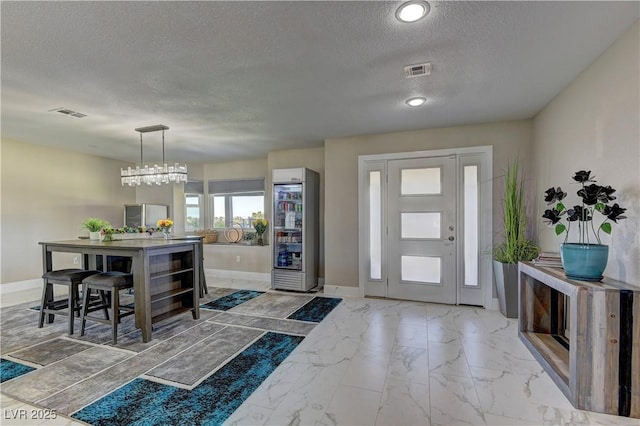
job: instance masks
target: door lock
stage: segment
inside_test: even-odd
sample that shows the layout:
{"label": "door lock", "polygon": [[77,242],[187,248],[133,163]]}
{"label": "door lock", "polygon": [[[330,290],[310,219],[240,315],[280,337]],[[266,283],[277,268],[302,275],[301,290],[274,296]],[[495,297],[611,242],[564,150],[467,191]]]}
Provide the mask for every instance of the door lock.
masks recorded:
{"label": "door lock", "polygon": [[455,237],[453,236],[449,236],[448,239],[450,241],[454,241],[455,239]]}

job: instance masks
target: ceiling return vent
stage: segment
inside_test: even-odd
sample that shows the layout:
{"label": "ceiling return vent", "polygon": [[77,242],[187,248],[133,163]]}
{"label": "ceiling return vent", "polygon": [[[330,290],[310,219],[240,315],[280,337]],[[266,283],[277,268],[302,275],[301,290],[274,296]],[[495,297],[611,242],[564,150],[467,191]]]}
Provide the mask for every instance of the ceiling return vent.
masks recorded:
{"label": "ceiling return vent", "polygon": [[422,63],[404,66],[405,77],[407,78],[420,77],[418,76],[430,75],[431,71],[431,62],[426,62]]}
{"label": "ceiling return vent", "polygon": [[58,112],[62,114],[71,116],[79,118],[85,117],[88,115],[75,111],[62,107],[58,108],[56,108],[48,111],[53,112]]}

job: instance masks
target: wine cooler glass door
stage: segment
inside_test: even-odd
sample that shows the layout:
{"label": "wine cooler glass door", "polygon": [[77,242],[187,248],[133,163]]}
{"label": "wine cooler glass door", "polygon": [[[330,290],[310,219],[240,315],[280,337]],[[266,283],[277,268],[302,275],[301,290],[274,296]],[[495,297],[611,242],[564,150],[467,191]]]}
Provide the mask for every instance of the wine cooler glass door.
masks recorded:
{"label": "wine cooler glass door", "polygon": [[302,271],[303,262],[303,184],[274,184],[274,222],[273,226],[274,236],[274,262],[273,264],[275,268]]}

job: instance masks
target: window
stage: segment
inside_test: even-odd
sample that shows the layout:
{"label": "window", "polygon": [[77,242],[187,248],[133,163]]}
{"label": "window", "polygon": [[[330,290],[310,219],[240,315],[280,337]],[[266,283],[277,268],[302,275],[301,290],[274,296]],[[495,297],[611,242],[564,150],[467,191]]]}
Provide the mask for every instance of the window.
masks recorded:
{"label": "window", "polygon": [[209,221],[211,228],[223,228],[228,227],[234,224],[238,224],[243,228],[252,229],[254,220],[258,218],[264,218],[265,204],[264,197],[265,193],[264,188],[264,178],[259,178],[255,179],[246,179],[219,181],[209,181],[209,204],[210,208]]}
{"label": "window", "polygon": [[193,232],[197,230],[203,229],[201,217],[202,218],[203,207],[202,203],[203,195],[203,181],[189,181],[185,186],[185,232]]}
{"label": "window", "polygon": [[185,194],[185,231],[189,232],[197,230],[202,229],[201,222],[201,200],[202,196],[198,194]]}
{"label": "window", "polygon": [[464,166],[463,180],[464,179],[464,241],[464,285],[477,287],[479,285],[478,280],[478,262],[479,252],[478,248],[479,194],[478,177],[479,171],[477,165]]}

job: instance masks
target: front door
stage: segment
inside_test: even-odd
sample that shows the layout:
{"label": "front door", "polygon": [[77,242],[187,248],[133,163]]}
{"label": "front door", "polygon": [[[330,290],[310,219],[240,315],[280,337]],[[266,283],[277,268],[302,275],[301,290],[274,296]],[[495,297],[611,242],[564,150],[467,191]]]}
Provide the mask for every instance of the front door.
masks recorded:
{"label": "front door", "polygon": [[456,156],[449,156],[392,160],[388,161],[388,180],[387,201],[388,223],[387,247],[388,275],[388,297],[400,299],[451,304],[456,304],[456,252],[457,197],[456,188]]}

